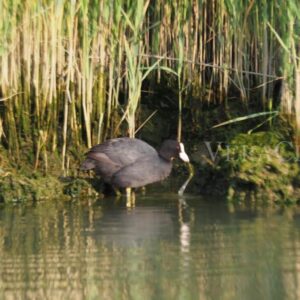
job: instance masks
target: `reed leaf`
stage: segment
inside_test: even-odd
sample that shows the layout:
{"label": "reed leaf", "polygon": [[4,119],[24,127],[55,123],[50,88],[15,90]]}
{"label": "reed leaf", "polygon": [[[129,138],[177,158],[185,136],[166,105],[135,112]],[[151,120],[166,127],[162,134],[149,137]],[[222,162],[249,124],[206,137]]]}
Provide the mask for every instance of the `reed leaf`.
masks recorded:
{"label": "reed leaf", "polygon": [[273,111],[269,112],[264,112],[256,113],[245,116],[232,119],[213,126],[212,128],[216,128],[230,124],[234,123],[248,120],[254,118],[271,115],[278,115],[279,113],[279,111]]}

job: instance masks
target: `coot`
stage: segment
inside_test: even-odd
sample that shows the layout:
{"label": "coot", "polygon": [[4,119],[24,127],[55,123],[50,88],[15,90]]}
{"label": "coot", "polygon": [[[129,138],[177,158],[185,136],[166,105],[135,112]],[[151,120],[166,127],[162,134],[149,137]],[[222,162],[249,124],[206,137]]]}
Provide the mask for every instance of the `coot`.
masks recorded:
{"label": "coot", "polygon": [[123,137],[108,140],[91,148],[86,155],[86,158],[81,166],[81,170],[90,170],[94,169],[96,173],[102,177],[105,182],[109,183],[116,188],[138,188],[164,179],[170,174],[172,167],[172,161],[176,156],[188,163],[189,159],[184,150],[184,145],[174,140],[165,140],[161,146],[158,152],[151,146],[142,140]]}

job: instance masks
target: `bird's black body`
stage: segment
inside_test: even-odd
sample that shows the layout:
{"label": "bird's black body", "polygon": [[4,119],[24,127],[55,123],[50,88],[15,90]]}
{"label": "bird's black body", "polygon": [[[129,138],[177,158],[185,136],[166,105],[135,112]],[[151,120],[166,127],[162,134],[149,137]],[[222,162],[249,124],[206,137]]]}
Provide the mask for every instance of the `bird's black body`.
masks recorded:
{"label": "bird's black body", "polygon": [[141,140],[123,137],[109,140],[101,144],[92,147],[86,155],[86,159],[81,166],[81,170],[89,170],[94,169],[96,173],[102,177],[105,182],[109,183],[118,188],[126,188],[131,187],[136,188],[165,179],[170,174],[172,167],[172,159],[180,154],[180,145],[177,141],[169,140],[165,140],[158,152],[151,146]]}

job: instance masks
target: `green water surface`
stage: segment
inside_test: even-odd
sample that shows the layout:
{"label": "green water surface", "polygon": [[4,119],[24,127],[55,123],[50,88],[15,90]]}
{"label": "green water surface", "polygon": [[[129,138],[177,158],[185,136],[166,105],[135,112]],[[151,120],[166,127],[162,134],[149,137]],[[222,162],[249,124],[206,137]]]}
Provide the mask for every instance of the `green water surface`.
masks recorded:
{"label": "green water surface", "polygon": [[135,208],[126,208],[126,201],[112,198],[99,200],[50,201],[27,204],[4,205],[0,206],[0,299],[215,299],[300,299],[300,211],[298,207],[286,208],[257,206],[253,203],[246,205],[232,205],[219,200],[185,195],[186,206],[175,194],[151,194],[137,196]]}

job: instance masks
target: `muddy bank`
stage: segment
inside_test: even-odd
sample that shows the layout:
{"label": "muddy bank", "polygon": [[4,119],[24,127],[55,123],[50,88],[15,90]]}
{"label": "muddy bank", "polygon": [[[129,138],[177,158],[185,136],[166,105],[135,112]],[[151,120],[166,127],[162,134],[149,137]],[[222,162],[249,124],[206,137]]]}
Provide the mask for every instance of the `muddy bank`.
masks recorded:
{"label": "muddy bank", "polygon": [[229,200],[243,201],[247,199],[253,200],[258,198],[263,202],[273,201],[278,202],[295,203],[300,199],[299,158],[296,154],[291,140],[279,132],[269,131],[264,131],[250,134],[241,133],[225,142],[216,142],[206,141],[194,146],[195,151],[191,154],[195,167],[196,173],[192,190],[203,194],[218,195],[222,196]]}
{"label": "muddy bank", "polygon": [[[191,145],[187,145],[195,171],[195,175],[187,189],[187,193],[215,195],[228,200],[236,200],[241,201],[258,197],[263,201],[290,202],[297,202],[300,194],[300,185],[298,160],[289,142],[283,141],[281,136],[272,132],[261,132],[250,135],[240,134],[228,142],[218,142],[206,141]],[[58,198],[67,200],[76,197],[83,197],[90,196],[102,198],[105,186],[100,179],[85,173],[78,173],[77,166],[73,176],[46,175],[39,172],[22,172],[10,167],[5,169],[1,166],[0,173],[0,202],[13,202],[39,200]],[[179,162],[176,162],[171,176],[184,179],[188,175],[186,166]]]}
{"label": "muddy bank", "polygon": [[18,202],[35,201],[53,199],[62,199],[67,200],[74,197],[87,196],[85,195],[101,197],[101,193],[98,189],[94,189],[90,183],[88,178],[81,179],[78,173],[78,161],[77,163],[75,157],[72,157],[72,169],[68,170],[69,176],[63,176],[60,165],[60,159],[58,155],[49,155],[48,171],[46,173],[43,167],[35,170],[33,162],[30,158],[33,156],[27,151],[19,154],[24,159],[21,161],[17,161],[11,156],[7,150],[0,146],[0,203],[9,202]]}

